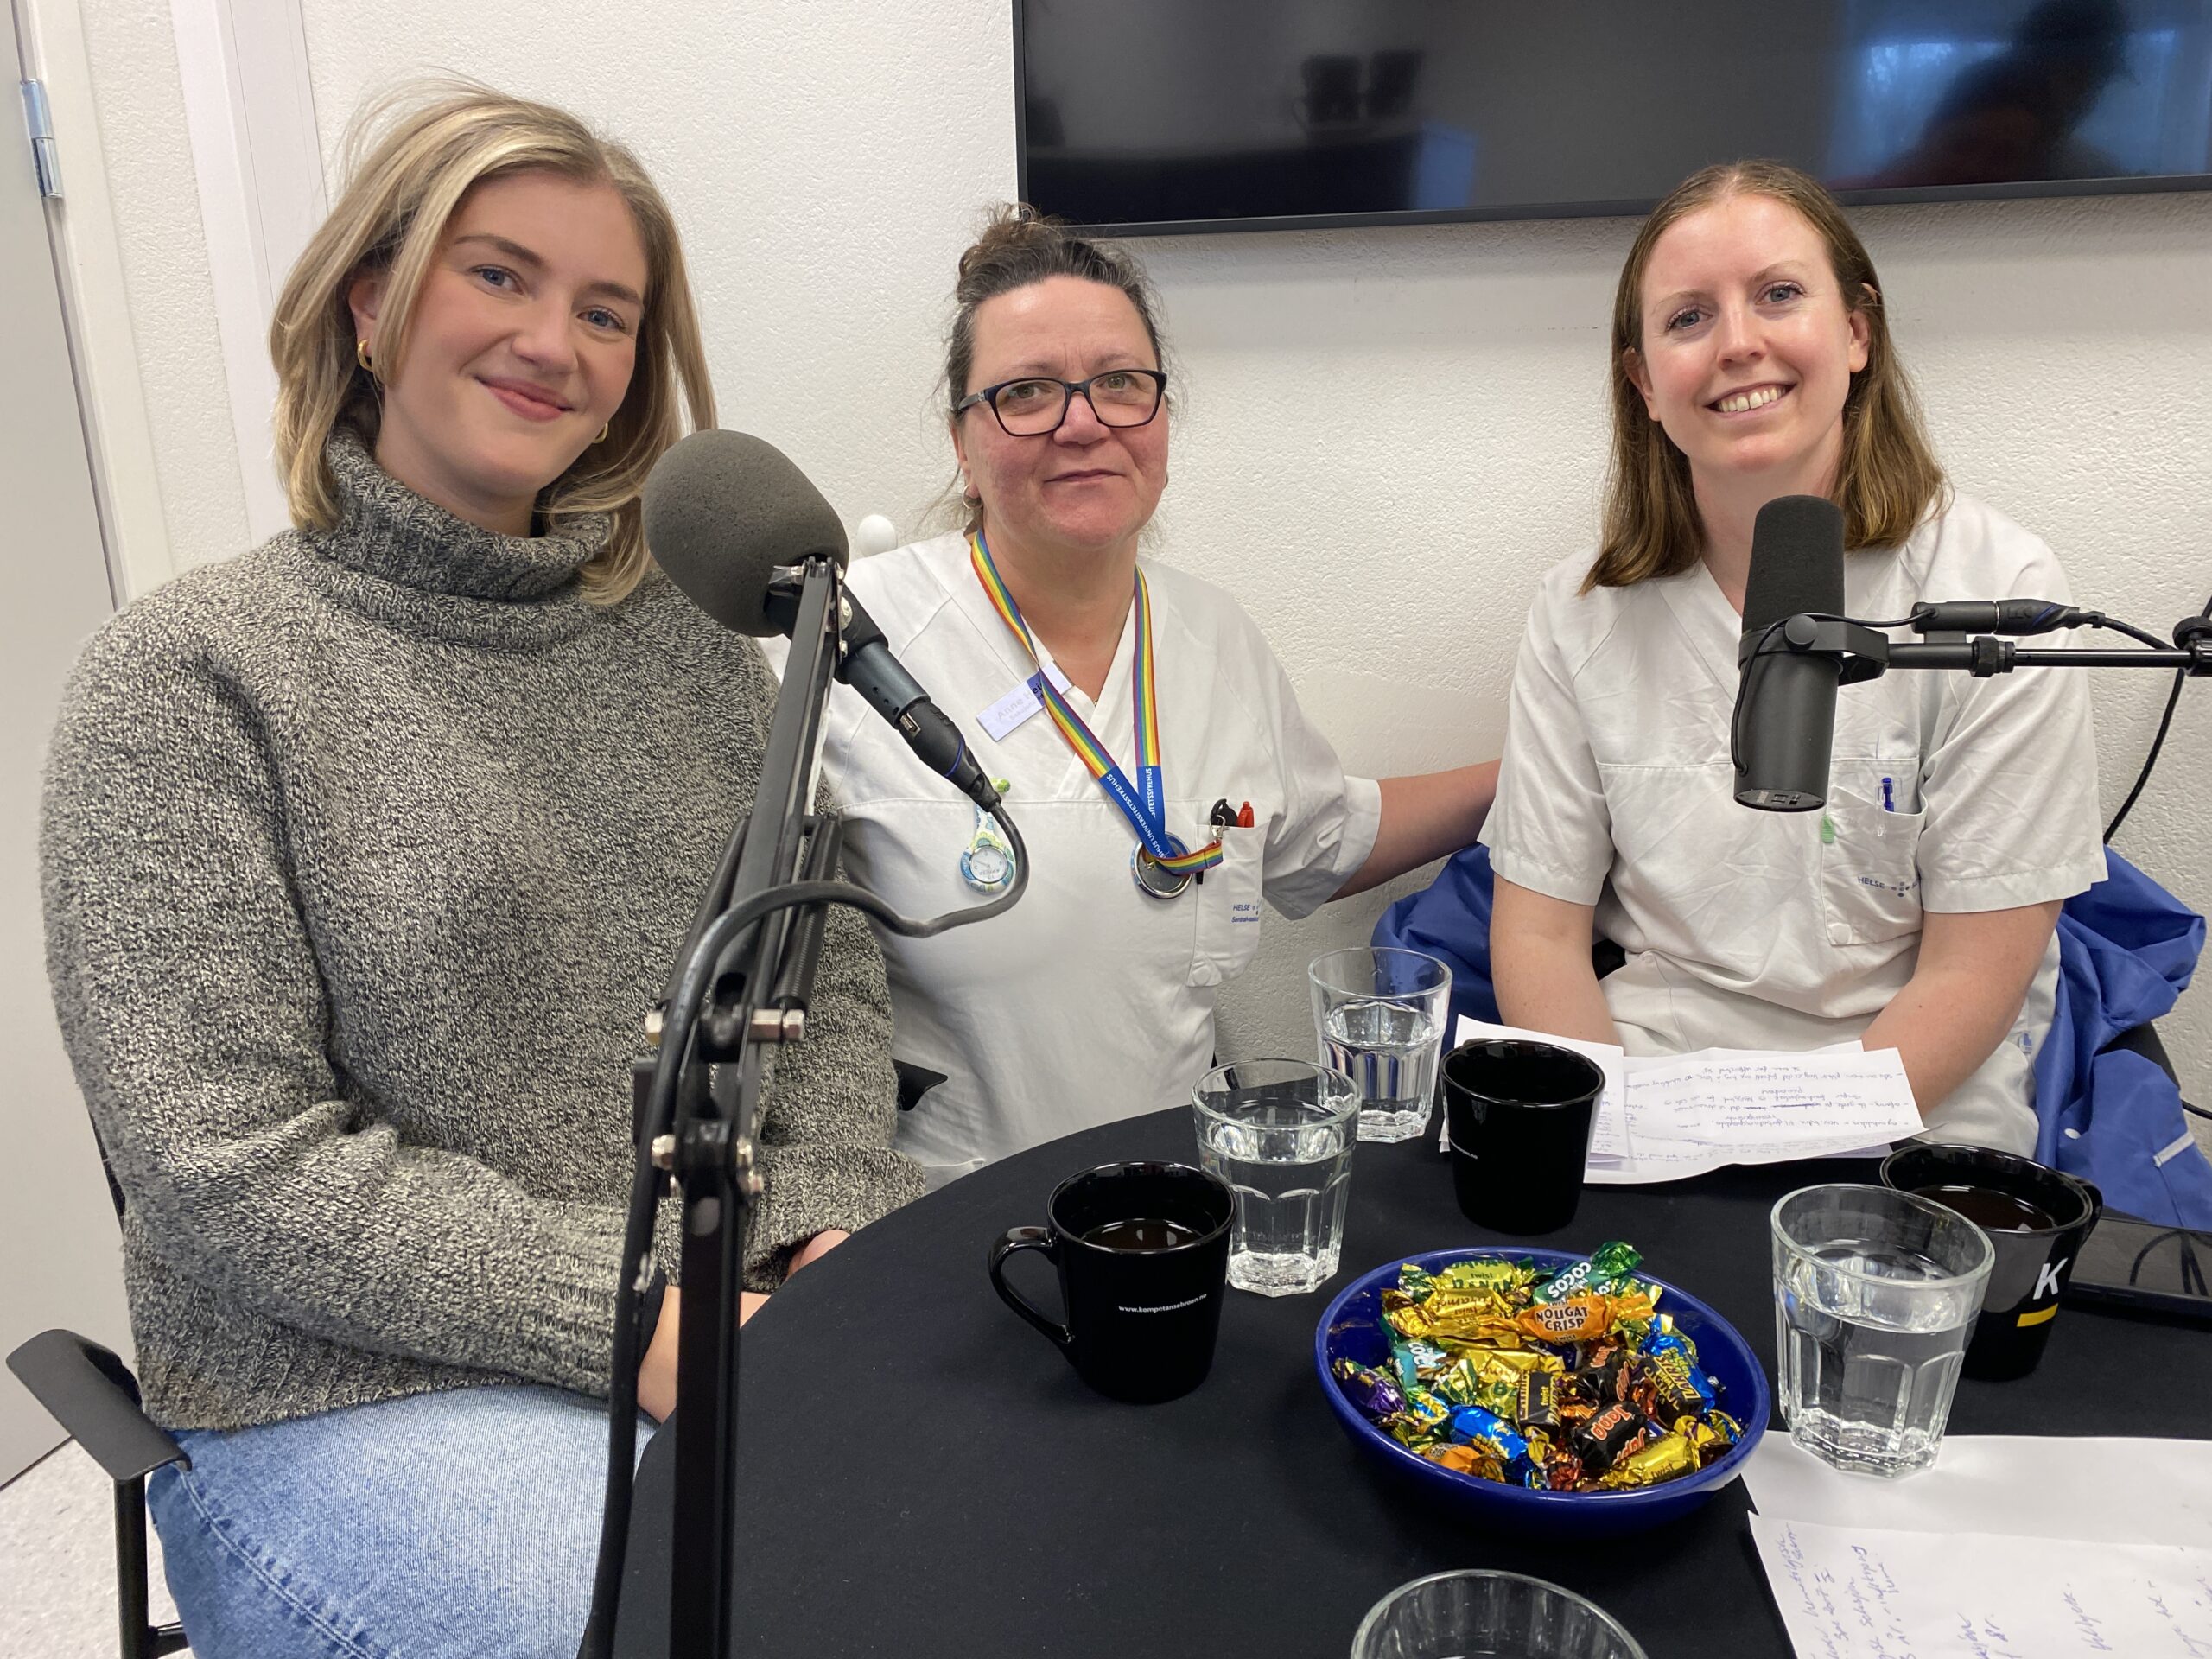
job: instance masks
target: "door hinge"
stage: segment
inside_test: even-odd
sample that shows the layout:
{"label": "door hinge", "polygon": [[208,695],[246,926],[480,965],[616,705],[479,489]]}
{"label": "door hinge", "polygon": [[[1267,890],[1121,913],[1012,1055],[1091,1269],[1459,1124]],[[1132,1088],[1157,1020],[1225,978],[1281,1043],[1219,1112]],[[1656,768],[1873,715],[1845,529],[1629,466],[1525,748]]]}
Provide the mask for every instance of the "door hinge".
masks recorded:
{"label": "door hinge", "polygon": [[56,146],[46,90],[41,80],[28,79],[19,83],[40,193],[46,199],[60,199],[62,194]]}

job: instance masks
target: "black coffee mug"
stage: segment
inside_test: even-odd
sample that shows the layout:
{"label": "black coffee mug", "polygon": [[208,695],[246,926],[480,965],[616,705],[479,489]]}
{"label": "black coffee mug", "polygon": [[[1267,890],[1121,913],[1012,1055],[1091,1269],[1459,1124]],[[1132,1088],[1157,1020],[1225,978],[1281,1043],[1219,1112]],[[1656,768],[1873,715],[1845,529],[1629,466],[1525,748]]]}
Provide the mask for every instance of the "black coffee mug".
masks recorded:
{"label": "black coffee mug", "polygon": [[1581,1054],[1549,1045],[1520,1039],[1478,1039],[1462,1044],[1446,1057],[1441,1067],[1455,1192],[1462,1213],[1482,1227],[1511,1235],[1554,1231],[1573,1219],[1582,1186],[1598,1099],[1605,1084],[1602,1070]]}
{"label": "black coffee mug", "polygon": [[2038,1363],[2074,1263],[2101,1212],[2101,1195],[2094,1185],[2017,1155],[1987,1148],[1961,1145],[1910,1144],[1887,1156],[1880,1170],[1884,1185],[1944,1203],[1984,1229],[1996,1252],[1981,1310],[1962,1363],[1962,1375],[1984,1380],[2004,1380],[2025,1376]]}
{"label": "black coffee mug", "polygon": [[[1103,1166],[1068,1178],[1053,1191],[1046,1205],[1048,1225],[1012,1228],[991,1247],[988,1265],[994,1287],[1010,1307],[1060,1347],[1085,1383],[1109,1397],[1143,1404],[1173,1399],[1198,1387],[1211,1367],[1224,1298],[1234,1209],[1231,1189],[1217,1177],[1188,1165],[1138,1162]],[[1066,1323],[1054,1322],[1009,1287],[1003,1274],[1007,1258],[1023,1249],[1043,1252],[1058,1268]]]}

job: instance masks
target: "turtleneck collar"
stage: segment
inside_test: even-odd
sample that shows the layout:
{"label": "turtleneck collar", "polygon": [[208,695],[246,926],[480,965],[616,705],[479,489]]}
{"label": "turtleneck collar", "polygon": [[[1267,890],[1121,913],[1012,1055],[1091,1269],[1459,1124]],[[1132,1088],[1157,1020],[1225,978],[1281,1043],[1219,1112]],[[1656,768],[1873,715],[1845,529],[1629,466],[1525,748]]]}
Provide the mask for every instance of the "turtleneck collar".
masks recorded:
{"label": "turtleneck collar", "polygon": [[371,578],[428,594],[464,600],[532,601],[575,594],[581,569],[605,550],[612,520],[601,513],[566,521],[559,532],[528,537],[507,536],[467,522],[410,489],[381,469],[357,434],[340,429],[330,436],[324,451],[340,497],[340,522],[334,531],[311,538],[315,551],[340,566]]}

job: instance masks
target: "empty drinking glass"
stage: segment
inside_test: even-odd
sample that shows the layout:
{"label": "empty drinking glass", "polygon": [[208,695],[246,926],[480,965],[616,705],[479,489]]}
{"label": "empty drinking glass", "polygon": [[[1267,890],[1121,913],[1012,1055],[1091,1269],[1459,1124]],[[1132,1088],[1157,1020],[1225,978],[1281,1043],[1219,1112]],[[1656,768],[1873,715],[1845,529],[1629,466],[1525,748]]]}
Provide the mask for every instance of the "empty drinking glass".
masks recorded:
{"label": "empty drinking glass", "polygon": [[1403,1585],[1375,1605],[1355,1635],[1351,1659],[1472,1659],[1493,1655],[1501,1659],[1645,1659],[1643,1649],[1611,1616],[1577,1594],[1546,1581],[1510,1573],[1477,1569],[1441,1573]]}
{"label": "empty drinking glass", "polygon": [[1236,1202],[1227,1276],[1232,1287],[1276,1296],[1313,1291],[1336,1273],[1339,1263],[1359,1102],[1348,1077],[1312,1062],[1262,1059],[1216,1068],[1200,1079],[1194,1090],[1196,1124],[1203,1167],[1230,1185]]}
{"label": "empty drinking glass", "polygon": [[1886,1477],[1905,1475],[1929,1466],[1936,1458],[1967,1344],[1980,1309],[1994,1257],[1987,1235],[1952,1210],[1916,1195],[1870,1185],[1834,1185],[1800,1189],[1777,1203],[1771,1218],[1780,1408],[1796,1442],[1833,1466]]}
{"label": "empty drinking glass", "polygon": [[1358,1140],[1393,1142],[1419,1135],[1429,1123],[1438,1062],[1448,1016],[1452,977],[1448,965],[1430,956],[1399,948],[1358,947],[1332,951],[1313,959],[1308,972],[1321,1061],[1349,1075],[1360,1098]]}

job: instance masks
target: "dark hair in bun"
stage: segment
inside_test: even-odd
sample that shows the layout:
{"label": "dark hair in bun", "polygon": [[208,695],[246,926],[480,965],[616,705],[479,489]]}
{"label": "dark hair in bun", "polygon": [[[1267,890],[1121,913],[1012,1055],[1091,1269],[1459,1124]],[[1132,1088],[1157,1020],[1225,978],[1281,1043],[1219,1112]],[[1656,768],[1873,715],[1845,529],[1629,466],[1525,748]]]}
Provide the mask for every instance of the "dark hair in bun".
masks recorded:
{"label": "dark hair in bun", "polygon": [[949,334],[946,372],[948,407],[967,394],[972,368],[976,312],[983,302],[1057,276],[1072,276],[1116,289],[1129,300],[1144,326],[1156,357],[1164,358],[1164,347],[1155,318],[1156,301],[1143,272],[1129,257],[1070,232],[1063,222],[1042,215],[1024,203],[997,209],[975,243],[961,255],[955,292],[956,313]]}

